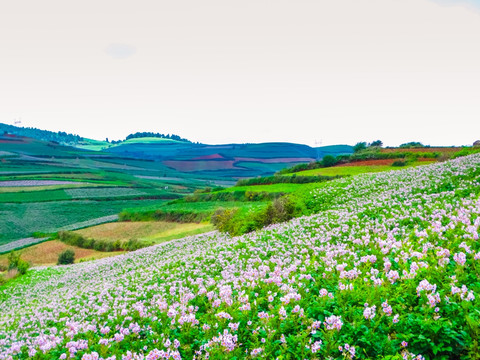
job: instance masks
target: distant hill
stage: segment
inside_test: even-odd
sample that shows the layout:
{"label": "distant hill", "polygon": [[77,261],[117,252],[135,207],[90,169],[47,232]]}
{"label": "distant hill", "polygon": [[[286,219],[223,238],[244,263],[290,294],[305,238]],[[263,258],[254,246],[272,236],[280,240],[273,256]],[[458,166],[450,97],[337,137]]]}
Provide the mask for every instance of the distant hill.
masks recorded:
{"label": "distant hill", "polygon": [[184,142],[192,142],[179,136],[174,134],[168,134],[166,135],[161,133],[145,132],[136,132],[138,133],[130,134],[128,135],[125,140],[135,139],[142,138],[152,138],[169,139]]}
{"label": "distant hill", "polygon": [[[154,161],[166,169],[165,173],[181,174],[187,174],[191,177],[215,179],[232,181],[243,178],[271,175],[284,168],[321,159],[326,155],[334,155],[350,154],[354,151],[350,145],[337,145],[313,148],[307,145],[279,142],[252,144],[251,143],[214,145],[195,143],[176,135],[147,132],[138,132],[127,136],[125,140],[111,142],[88,139],[77,135],[30,128],[17,127],[12,125],[0,124],[0,133],[3,143],[10,141],[20,142],[16,150],[25,154],[33,153],[40,156],[43,150],[50,156],[65,156],[64,151],[71,152],[67,149],[55,148],[55,144],[71,146],[86,151],[91,151],[90,155],[83,154],[88,157],[95,156],[95,152],[101,151],[102,157],[124,158]],[[22,140],[18,138],[12,139],[9,135],[34,139],[38,141]]]}
{"label": "distant hill", "polygon": [[78,135],[66,133],[61,131],[55,132],[28,127],[19,127],[2,123],[0,123],[0,135],[10,134],[14,135],[27,137],[48,142],[56,142],[60,144],[73,145],[77,144],[84,139]]}
{"label": "distant hill", "polygon": [[105,151],[120,156],[158,161],[175,171],[195,174],[201,177],[206,175],[227,179],[235,179],[270,175],[286,167],[302,163],[306,163],[320,159],[326,155],[352,154],[353,148],[349,145],[339,145],[313,148],[305,145],[290,143],[229,144],[217,145],[210,145],[169,140],[160,141],[150,138],[136,138],[105,149]]}

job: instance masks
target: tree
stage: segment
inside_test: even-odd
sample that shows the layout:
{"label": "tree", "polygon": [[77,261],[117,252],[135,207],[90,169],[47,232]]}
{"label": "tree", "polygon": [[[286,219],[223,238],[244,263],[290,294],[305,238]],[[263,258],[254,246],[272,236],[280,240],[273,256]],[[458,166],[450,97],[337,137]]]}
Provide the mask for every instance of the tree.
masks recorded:
{"label": "tree", "polygon": [[24,275],[30,266],[30,264],[26,261],[20,258],[20,255],[14,251],[13,251],[9,253],[8,258],[8,270],[17,270],[20,274]]}
{"label": "tree", "polygon": [[73,264],[75,259],[75,253],[73,250],[69,249],[66,250],[59,254],[57,265],[62,265]]}
{"label": "tree", "polygon": [[356,153],[366,149],[367,147],[367,143],[365,142],[359,142],[353,147],[353,151]]}
{"label": "tree", "polygon": [[383,146],[383,142],[380,140],[375,140],[377,141],[373,141],[370,145],[372,147],[381,147]]}
{"label": "tree", "polygon": [[335,157],[331,155],[327,155],[323,157],[322,161],[322,165],[325,167],[329,167],[333,166],[337,164],[337,161]]}

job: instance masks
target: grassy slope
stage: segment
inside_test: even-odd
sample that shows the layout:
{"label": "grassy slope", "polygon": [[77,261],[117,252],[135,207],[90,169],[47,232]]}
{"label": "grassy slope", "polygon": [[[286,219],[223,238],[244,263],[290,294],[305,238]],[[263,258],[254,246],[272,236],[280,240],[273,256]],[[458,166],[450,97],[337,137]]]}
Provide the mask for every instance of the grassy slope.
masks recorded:
{"label": "grassy slope", "polygon": [[[349,349],[355,350],[355,359],[413,359],[418,353],[427,359],[478,359],[478,335],[480,292],[478,260],[480,256],[478,211],[479,207],[480,155],[456,161],[386,173],[362,175],[333,181],[310,193],[312,204],[320,213],[236,238],[217,235],[177,241],[118,257],[87,264],[31,272],[6,286],[0,294],[0,337],[5,339],[3,354],[7,355],[11,345],[19,345],[22,352],[17,358],[27,358],[28,348],[35,349],[40,330],[55,327],[60,337],[59,344],[45,354],[39,351],[36,358],[57,358],[68,351],[67,345],[72,339],[66,335],[73,325],[76,329],[75,340],[88,340],[87,347],[75,354],[79,358],[94,351],[120,360],[128,351],[151,358],[161,356],[159,348],[190,360],[198,350],[202,358],[216,359],[291,358],[350,358]],[[179,341],[179,346],[163,346],[166,338]],[[119,331],[130,326],[140,333]],[[101,339],[111,339],[108,347],[100,344]],[[45,325],[39,324],[38,313],[44,317]]]}
{"label": "grassy slope", "polygon": [[387,165],[367,165],[357,166],[353,163],[349,166],[337,166],[326,168],[315,169],[297,172],[296,174],[300,176],[313,176],[317,175],[330,176],[349,176],[367,173],[387,171],[397,170],[401,170],[403,168],[418,166],[422,165],[426,165],[433,162],[424,161],[420,162],[415,162],[404,167],[398,167]]}

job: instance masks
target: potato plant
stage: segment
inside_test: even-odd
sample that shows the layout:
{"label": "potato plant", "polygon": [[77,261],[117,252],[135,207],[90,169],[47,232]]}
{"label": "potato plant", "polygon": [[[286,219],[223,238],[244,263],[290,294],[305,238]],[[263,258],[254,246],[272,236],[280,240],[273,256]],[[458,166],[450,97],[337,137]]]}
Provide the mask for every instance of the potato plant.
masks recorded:
{"label": "potato plant", "polygon": [[0,359],[216,359],[480,359],[480,299],[480,245],[478,241],[480,221],[480,155],[472,155],[447,162],[421,167],[335,180],[308,193],[307,206],[318,213],[234,238],[216,233],[178,240],[112,258],[62,267],[31,270],[24,276],[9,283],[0,292]]}

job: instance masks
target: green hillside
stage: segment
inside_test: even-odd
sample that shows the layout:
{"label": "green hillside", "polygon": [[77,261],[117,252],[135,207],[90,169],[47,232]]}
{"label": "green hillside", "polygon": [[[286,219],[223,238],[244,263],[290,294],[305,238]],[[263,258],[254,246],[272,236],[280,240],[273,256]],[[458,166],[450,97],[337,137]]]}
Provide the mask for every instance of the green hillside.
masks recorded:
{"label": "green hillside", "polygon": [[304,201],[312,216],[298,218],[238,237],[216,233],[173,241],[116,257],[67,266],[32,270],[6,284],[0,291],[0,357],[50,359],[71,356],[80,359],[172,358],[183,359],[386,359],[478,359],[480,288],[479,258],[480,158],[478,154],[440,163],[379,173],[351,176],[311,186],[304,194]]}

